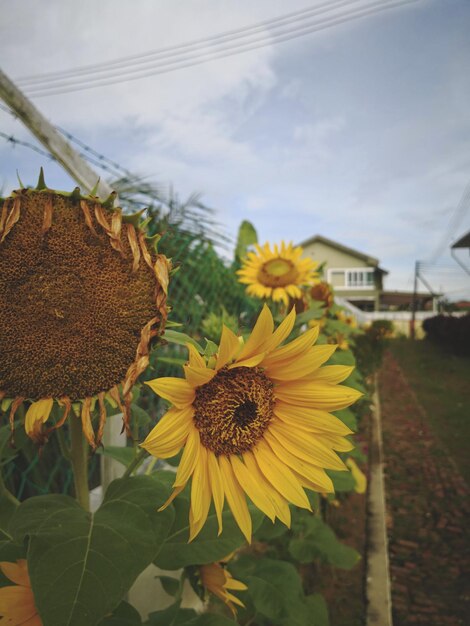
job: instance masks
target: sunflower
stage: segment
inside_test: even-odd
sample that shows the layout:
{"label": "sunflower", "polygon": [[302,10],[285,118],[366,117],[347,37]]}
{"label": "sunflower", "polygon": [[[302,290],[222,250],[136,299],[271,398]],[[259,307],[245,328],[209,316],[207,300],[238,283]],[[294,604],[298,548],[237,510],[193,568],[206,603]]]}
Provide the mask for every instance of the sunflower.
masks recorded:
{"label": "sunflower", "polygon": [[300,247],[294,247],[292,243],[286,244],[282,240],[280,248],[276,243],[272,251],[269,242],[262,246],[256,245],[256,252],[249,252],[241,269],[237,271],[240,283],[248,285],[246,289],[247,294],[260,298],[270,298],[275,302],[282,301],[287,307],[290,297],[294,299],[301,298],[302,293],[299,287],[303,285],[309,285],[313,283],[317,276],[316,270],[317,264],[309,258],[301,259],[304,250]]}
{"label": "sunflower", "polygon": [[[129,411],[132,387],[140,373],[148,366],[150,342],[163,331],[167,315],[166,300],[169,270],[168,259],[150,250],[138,216],[123,216],[120,208],[113,208],[115,193],[105,203],[93,196],[82,196],[78,187],[72,194],[50,190],[46,187],[41,173],[37,189],[19,189],[0,204],[0,397],[3,411],[8,411],[12,429],[16,412],[23,403],[29,403],[24,423],[28,435],[38,443],[44,443],[53,428],[62,425],[73,408],[81,416],[83,432],[92,447],[99,445],[107,413],[106,403],[122,409],[125,427],[129,430]],[[55,405],[59,407],[57,422],[50,428],[44,427]],[[96,403],[100,417],[96,436],[92,424],[92,413]]]}
{"label": "sunflower", "polygon": [[325,282],[319,282],[310,289],[310,295],[313,300],[319,301],[323,302],[326,308],[330,308],[334,302],[334,298],[331,286]]}
{"label": "sunflower", "polygon": [[189,362],[184,367],[185,378],[159,378],[146,383],[159,395],[173,404],[141,445],[154,457],[165,458],[174,456],[184,447],[172,494],[165,506],[183,489],[191,478],[190,541],[198,534],[205,522],[213,499],[220,533],[222,529],[222,512],[225,499],[246,539],[251,541],[252,525],[245,495],[274,522],[275,517],[290,525],[289,503],[311,509],[304,487],[322,492],[334,490],[325,469],[345,470],[344,464],[334,451],[348,451],[354,446],[343,436],[352,433],[339,419],[328,413],[351,405],[361,394],[355,390],[338,384],[349,376],[353,368],[344,366],[322,366],[335,351],[336,345],[314,345],[318,335],[318,328],[312,329],[280,348],[293,329],[296,314],[294,308],[275,331],[271,312],[265,305],[246,344],[225,326],[223,330],[217,356],[208,361],[189,344]]}
{"label": "sunflower", "polygon": [[220,563],[214,563],[203,565],[199,567],[199,576],[202,586],[224,602],[230,609],[235,616],[237,611],[235,605],[243,607],[245,606],[241,600],[231,593],[233,591],[244,591],[248,587],[243,583],[233,578],[231,574],[226,567],[226,562],[231,557],[229,557]]}
{"label": "sunflower", "polygon": [[30,581],[27,564],[26,560],[22,559],[16,563],[6,562],[0,562],[0,569],[7,578],[15,584],[14,586],[7,586],[0,588],[0,613],[1,623],[10,626],[42,626],[42,621],[36,608]]}

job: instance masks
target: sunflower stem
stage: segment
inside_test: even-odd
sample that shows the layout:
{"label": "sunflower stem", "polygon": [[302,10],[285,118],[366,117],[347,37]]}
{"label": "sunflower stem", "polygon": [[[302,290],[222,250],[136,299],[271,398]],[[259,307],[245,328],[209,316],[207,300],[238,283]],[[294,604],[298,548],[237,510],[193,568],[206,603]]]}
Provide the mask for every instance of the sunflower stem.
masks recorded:
{"label": "sunflower stem", "polygon": [[20,505],[20,501],[9,491],[4,482],[2,475],[0,473],[0,496],[5,498],[10,501],[10,502],[16,506]]}
{"label": "sunflower stem", "polygon": [[82,432],[82,427],[81,420],[72,415],[70,422],[71,443],[70,450],[70,459],[73,471],[76,498],[80,505],[87,511],[89,511],[88,463],[88,445]]}
{"label": "sunflower stem", "polygon": [[134,459],[130,462],[125,471],[122,478],[130,477],[133,472],[139,467],[148,455],[147,451],[141,448]]}
{"label": "sunflower stem", "polygon": [[69,461],[71,460],[70,455],[70,449],[66,442],[64,434],[62,428],[58,428],[57,430],[56,428],[56,434],[58,441],[60,450],[62,455],[65,459]]}

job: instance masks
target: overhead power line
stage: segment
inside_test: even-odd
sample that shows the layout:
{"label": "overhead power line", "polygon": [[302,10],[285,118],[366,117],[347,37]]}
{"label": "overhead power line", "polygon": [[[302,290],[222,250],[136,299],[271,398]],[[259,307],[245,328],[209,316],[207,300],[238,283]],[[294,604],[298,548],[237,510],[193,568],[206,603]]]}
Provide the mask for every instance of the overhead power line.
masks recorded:
{"label": "overhead power line", "polygon": [[[241,43],[217,44],[214,51],[207,51],[207,41],[194,50],[178,53],[174,50],[163,49],[148,54],[159,54],[160,60],[154,61],[141,61],[129,66],[109,68],[104,76],[85,76],[84,68],[78,68],[84,77],[69,82],[63,78],[54,77],[32,86],[27,94],[34,97],[40,97],[90,89],[136,80],[183,69],[257,49],[270,45],[284,42],[387,10],[415,3],[419,0],[401,0],[374,2],[365,5],[357,6],[358,0],[343,0],[336,3],[326,3],[316,7],[317,13],[329,11],[333,5],[337,8],[346,5],[357,4],[354,8],[308,22],[292,28],[273,30],[259,34],[251,41]],[[104,64],[100,68],[92,67],[91,73],[104,72]],[[227,37],[227,33],[215,37]],[[171,60],[169,56],[177,56],[178,58]],[[125,63],[122,59],[114,63]],[[187,46],[195,46],[195,43],[191,43]],[[259,24],[251,28],[259,28]],[[166,56],[162,53],[166,50]]]}
{"label": "overhead power line", "polygon": [[134,65],[143,62],[147,62],[155,58],[173,56],[181,50],[196,48],[203,48],[209,45],[219,45],[215,43],[226,39],[233,40],[246,37],[260,29],[273,28],[301,20],[314,15],[332,11],[345,5],[362,2],[365,0],[330,0],[311,7],[285,14],[276,18],[267,19],[248,26],[230,30],[211,36],[192,40],[179,44],[159,48],[148,52],[121,57],[108,61],[80,66],[75,68],[26,76],[17,78],[16,82],[20,87],[33,83],[40,83],[72,77],[78,75],[106,71],[113,67],[120,68]]}

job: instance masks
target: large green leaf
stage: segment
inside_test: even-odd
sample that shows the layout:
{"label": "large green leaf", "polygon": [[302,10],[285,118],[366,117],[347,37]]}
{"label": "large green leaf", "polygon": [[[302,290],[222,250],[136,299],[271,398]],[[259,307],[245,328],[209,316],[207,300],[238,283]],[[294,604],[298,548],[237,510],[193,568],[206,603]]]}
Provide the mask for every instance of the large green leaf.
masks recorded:
{"label": "large green leaf", "polygon": [[134,448],[129,446],[107,446],[104,448],[98,448],[97,452],[113,459],[121,463],[126,467],[134,460],[136,456],[136,452]]}
{"label": "large green leaf", "polygon": [[353,491],[356,485],[356,482],[350,471],[343,471],[327,470],[327,473],[332,480],[334,486],[335,492],[349,492]]}
{"label": "large green leaf", "polygon": [[142,622],[138,611],[128,603],[123,601],[119,605],[113,612],[112,615],[107,616],[103,620],[99,622],[99,626],[142,626]]}
{"label": "large green leaf", "polygon": [[184,626],[234,626],[235,622],[228,618],[224,617],[220,615],[205,613],[187,622],[184,622]]}
{"label": "large green leaf", "polygon": [[18,541],[29,535],[28,562],[32,586],[39,612],[46,626],[94,626],[116,607],[136,578],[155,558],[173,521],[174,512],[171,507],[158,514],[157,509],[168,497],[169,489],[153,477],[140,476],[114,481],[108,488],[103,503],[94,515],[87,513],[72,499],[66,496],[54,495],[32,498],[23,503],[11,520],[10,528]]}
{"label": "large green leaf", "polygon": [[299,515],[295,524],[295,534],[293,539],[289,543],[289,551],[292,557],[300,563],[310,563],[315,559],[320,558],[332,565],[342,569],[351,569],[361,558],[358,552],[351,547],[341,543],[337,538],[333,530],[324,522],[318,517],[314,516],[308,515]]}
{"label": "large green leaf", "polygon": [[240,225],[238,233],[236,246],[235,251],[235,258],[236,262],[241,262],[247,254],[248,247],[256,243],[257,243],[258,239],[256,230],[252,223],[244,219]]}
{"label": "large green leaf", "polygon": [[9,527],[11,518],[17,510],[17,504],[11,499],[6,495],[1,494],[0,497],[0,540],[8,540],[12,539],[11,532],[10,534]]}
{"label": "large green leaf", "polygon": [[[168,570],[173,570],[190,565],[211,563],[222,559],[239,547],[245,542],[244,536],[239,529],[230,511],[223,511],[223,532],[217,537],[218,527],[215,511],[211,509],[204,527],[195,539],[189,544],[189,498],[186,492],[179,495],[174,502],[176,513],[175,521],[154,563],[159,567]],[[250,507],[254,531],[261,523],[263,516],[256,508]]]}
{"label": "large green leaf", "polygon": [[242,598],[248,609],[248,614],[255,613],[257,617],[256,623],[272,626],[317,626],[317,622],[312,619],[312,612],[309,598],[304,595],[301,579],[297,570],[293,564],[279,560],[267,558],[258,559],[251,556],[243,556],[231,565],[231,570],[235,577],[247,583],[248,587]]}
{"label": "large green leaf", "polygon": [[163,610],[150,613],[148,619],[144,626],[186,626],[190,622],[197,617],[197,613],[191,609],[180,609],[181,599]]}
{"label": "large green leaf", "polygon": [[200,344],[187,334],[177,331],[167,329],[164,334],[163,338],[170,343],[174,343],[180,345],[186,346],[187,342],[191,344],[202,354],[204,351]]}

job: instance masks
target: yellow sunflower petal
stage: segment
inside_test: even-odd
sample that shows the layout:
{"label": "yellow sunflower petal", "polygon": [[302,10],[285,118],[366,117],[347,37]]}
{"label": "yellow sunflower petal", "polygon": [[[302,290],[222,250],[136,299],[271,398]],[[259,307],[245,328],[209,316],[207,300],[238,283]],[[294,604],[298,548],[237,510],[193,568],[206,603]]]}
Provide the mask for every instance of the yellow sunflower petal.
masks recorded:
{"label": "yellow sunflower petal", "polygon": [[245,360],[237,361],[228,366],[228,369],[232,369],[240,367],[255,367],[261,363],[264,359],[265,353],[257,354],[246,359]]}
{"label": "yellow sunflower petal", "polygon": [[307,331],[291,342],[275,350],[266,357],[263,365],[267,367],[276,365],[280,362],[292,360],[303,354],[305,350],[314,344],[318,337],[319,331],[318,326]]}
{"label": "yellow sunflower petal", "polygon": [[155,457],[166,458],[173,456],[177,453],[186,440],[191,429],[192,423],[192,418],[194,414],[194,410],[191,406],[184,409],[169,409],[157,425],[152,430],[144,441],[140,445]]}
{"label": "yellow sunflower petal", "polygon": [[45,423],[49,417],[53,406],[53,398],[45,398],[40,400],[33,402],[28,409],[25,418],[25,429],[27,434],[30,435],[37,431],[43,423]]}
{"label": "yellow sunflower petal", "polygon": [[352,458],[348,458],[346,461],[346,465],[350,470],[356,483],[355,490],[357,493],[362,494],[366,492],[367,486],[367,479],[365,475]]}
{"label": "yellow sunflower petal", "polygon": [[209,382],[216,375],[215,371],[206,367],[184,366],[183,367],[186,379],[192,387],[198,387],[203,385]]}
{"label": "yellow sunflower petal", "polygon": [[207,458],[207,449],[200,445],[200,454],[198,462],[193,473],[191,489],[190,524],[190,530],[189,541],[192,541],[199,533],[207,519],[211,501],[211,492],[209,484]]}
{"label": "yellow sunflower petal", "polygon": [[296,381],[283,383],[275,388],[275,394],[277,398],[289,404],[294,404],[300,406],[308,406],[327,411],[333,411],[342,409],[348,407],[360,398],[363,394],[356,390],[346,386],[323,383],[316,384],[309,381]]}
{"label": "yellow sunflower petal", "polygon": [[334,491],[333,483],[324,470],[309,463],[293,454],[276,439],[268,430],[265,434],[265,438],[271,448],[279,460],[287,464],[291,469],[319,486],[321,491],[331,492]]}
{"label": "yellow sunflower petal", "polygon": [[251,334],[239,355],[238,356],[237,361],[242,361],[256,354],[260,346],[272,335],[274,326],[273,318],[271,312],[268,307],[264,305]]}
{"label": "yellow sunflower petal", "polygon": [[277,400],[274,409],[274,414],[285,423],[291,427],[309,430],[314,432],[323,431],[334,433],[340,435],[345,435],[352,434],[353,431],[346,426],[339,418],[325,411],[308,407],[300,407]]}
{"label": "yellow sunflower petal", "polygon": [[274,522],[275,516],[275,511],[271,501],[267,495],[263,490],[263,486],[257,483],[255,476],[251,475],[244,463],[235,455],[231,455],[230,459],[234,473],[240,485],[243,485],[244,490],[255,506],[263,512]]}
{"label": "yellow sunflower petal", "polygon": [[19,559],[16,563],[8,562],[4,561],[0,563],[0,569],[3,573],[8,579],[16,584],[21,586],[30,587],[30,582],[27,565],[27,561],[24,559]]}
{"label": "yellow sunflower petal", "polygon": [[314,346],[306,350],[294,360],[288,362],[279,362],[269,366],[265,364],[269,377],[278,380],[286,381],[293,380],[297,380],[310,374],[329,359],[336,349],[336,345],[326,344],[324,345]]}
{"label": "yellow sunflower petal", "polygon": [[295,307],[290,312],[274,332],[271,337],[264,342],[260,347],[261,351],[267,354],[271,352],[279,346],[290,334],[295,323],[296,315]]}
{"label": "yellow sunflower petal", "polygon": [[248,589],[247,585],[235,579],[230,575],[229,575],[226,582],[224,585],[226,589],[243,591]]}
{"label": "yellow sunflower petal", "polygon": [[287,307],[289,303],[289,298],[286,292],[285,288],[273,288],[272,298],[274,302],[280,302],[282,301]]}
{"label": "yellow sunflower petal", "polygon": [[275,511],[276,516],[287,526],[290,527],[291,517],[289,506],[284,497],[268,482],[259,468],[252,452],[246,452],[242,455],[247,468],[250,473],[267,494],[271,501]]}
{"label": "yellow sunflower petal", "polygon": [[189,361],[189,365],[195,367],[207,367],[204,358],[200,355],[198,351],[194,345],[190,343],[185,343],[188,350]]}
{"label": "yellow sunflower petal", "polygon": [[193,473],[194,469],[199,457],[200,440],[199,431],[194,427],[190,428],[182,456],[178,468],[173,486],[174,487],[184,487]]}
{"label": "yellow sunflower petal", "polygon": [[8,586],[0,588],[0,616],[6,617],[6,625],[18,626],[22,625],[25,621],[37,615],[37,610],[34,603],[34,599],[32,591],[30,587],[16,586]]}
{"label": "yellow sunflower petal", "polygon": [[354,369],[354,366],[332,365],[328,365],[321,367],[307,376],[308,380],[319,382],[326,382],[330,384],[339,384],[348,378]]}
{"label": "yellow sunflower petal", "polygon": [[222,516],[224,501],[224,489],[222,477],[217,458],[212,451],[208,451],[208,473],[214,505],[218,522],[218,535],[220,535],[223,529],[223,523]]}
{"label": "yellow sunflower petal", "polygon": [[228,327],[224,325],[222,331],[219,349],[215,367],[217,371],[223,367],[233,359],[240,347],[239,339]]}
{"label": "yellow sunflower petal", "polygon": [[228,458],[224,456],[219,456],[219,465],[221,472],[224,485],[224,489],[228,504],[237,523],[248,542],[251,543],[252,527],[252,522],[243,491],[237,481]]}
{"label": "yellow sunflower petal", "polygon": [[326,445],[322,443],[323,439],[323,435],[318,435],[304,431],[299,433],[293,430],[278,420],[274,420],[270,425],[270,431],[284,447],[297,457],[305,460],[309,463],[328,469],[345,470],[344,464],[338,456]]}
{"label": "yellow sunflower petal", "polygon": [[275,455],[265,442],[261,439],[256,446],[253,451],[257,463],[261,471],[265,477],[282,496],[297,506],[309,509],[311,508],[308,499],[298,481],[286,465],[278,460]]}
{"label": "yellow sunflower petal", "polygon": [[185,407],[193,402],[195,395],[195,390],[186,379],[170,377],[163,377],[154,380],[146,381],[146,383],[156,394],[170,402],[177,407],[181,408]]}
{"label": "yellow sunflower petal", "polygon": [[322,441],[334,450],[342,452],[348,452],[355,448],[354,444],[349,440],[343,437],[328,433],[327,435],[326,433],[322,435]]}

